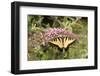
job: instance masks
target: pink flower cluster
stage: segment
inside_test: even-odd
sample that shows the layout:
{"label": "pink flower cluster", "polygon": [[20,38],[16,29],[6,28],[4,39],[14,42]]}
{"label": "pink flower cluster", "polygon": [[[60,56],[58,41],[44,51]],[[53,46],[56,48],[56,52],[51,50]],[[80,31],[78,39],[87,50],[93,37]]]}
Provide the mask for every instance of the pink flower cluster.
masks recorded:
{"label": "pink flower cluster", "polygon": [[48,42],[49,41],[55,38],[62,37],[69,37],[74,39],[78,39],[78,36],[77,36],[73,33],[61,28],[48,28],[50,29],[46,29],[44,33],[45,40]]}

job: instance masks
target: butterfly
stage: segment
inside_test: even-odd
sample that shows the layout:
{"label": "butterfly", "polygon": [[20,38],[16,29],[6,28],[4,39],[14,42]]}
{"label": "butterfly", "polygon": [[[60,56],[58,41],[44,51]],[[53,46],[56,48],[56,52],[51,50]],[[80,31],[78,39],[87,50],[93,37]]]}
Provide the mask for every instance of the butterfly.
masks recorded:
{"label": "butterfly", "polygon": [[73,42],[76,40],[68,37],[59,37],[57,38],[56,38],[50,41],[50,43],[51,43],[58,46],[60,48],[67,48],[69,44],[73,43]]}

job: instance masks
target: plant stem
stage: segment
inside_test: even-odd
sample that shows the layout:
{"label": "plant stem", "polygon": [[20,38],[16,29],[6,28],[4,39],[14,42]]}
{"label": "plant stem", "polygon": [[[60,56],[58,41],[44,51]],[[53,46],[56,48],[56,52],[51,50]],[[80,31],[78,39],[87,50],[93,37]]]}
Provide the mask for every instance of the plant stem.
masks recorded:
{"label": "plant stem", "polygon": [[65,50],[65,48],[62,48],[62,58],[64,58]]}
{"label": "plant stem", "polygon": [[[65,52],[65,48],[63,48],[62,51],[62,56],[64,59]],[[69,59],[69,51],[67,49],[67,59]]]}
{"label": "plant stem", "polygon": [[63,48],[63,55],[65,52],[65,48]]}
{"label": "plant stem", "polygon": [[69,59],[69,50],[67,50],[67,59]]}

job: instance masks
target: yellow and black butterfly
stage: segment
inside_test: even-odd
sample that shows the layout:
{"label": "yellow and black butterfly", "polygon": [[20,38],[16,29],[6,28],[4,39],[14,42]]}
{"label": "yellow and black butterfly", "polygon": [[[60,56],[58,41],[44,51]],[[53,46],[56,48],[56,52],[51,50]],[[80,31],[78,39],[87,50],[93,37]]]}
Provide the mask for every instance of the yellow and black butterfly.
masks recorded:
{"label": "yellow and black butterfly", "polygon": [[76,40],[68,37],[65,37],[61,38],[63,37],[59,37],[57,38],[56,38],[50,41],[50,43],[51,43],[58,46],[60,48],[67,48],[69,44],[73,43],[73,42]]}

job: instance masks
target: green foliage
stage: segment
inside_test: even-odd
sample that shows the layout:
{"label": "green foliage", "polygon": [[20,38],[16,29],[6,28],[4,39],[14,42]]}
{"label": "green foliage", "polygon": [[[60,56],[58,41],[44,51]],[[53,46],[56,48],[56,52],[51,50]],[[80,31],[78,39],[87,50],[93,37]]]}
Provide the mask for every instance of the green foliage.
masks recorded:
{"label": "green foliage", "polygon": [[[88,56],[88,43],[87,38],[88,28],[87,17],[75,17],[65,16],[67,17],[63,16],[43,16],[33,15],[29,15],[28,18],[28,59],[29,61],[36,60],[46,60],[63,59],[76,59],[87,58]],[[72,32],[78,35],[79,36],[79,40],[74,42],[74,43],[69,46],[68,48],[64,49],[65,50],[63,53],[63,49],[61,49],[58,47],[51,44],[45,44],[42,35],[43,30],[49,28],[55,28],[53,27],[58,28],[63,28]]]}

